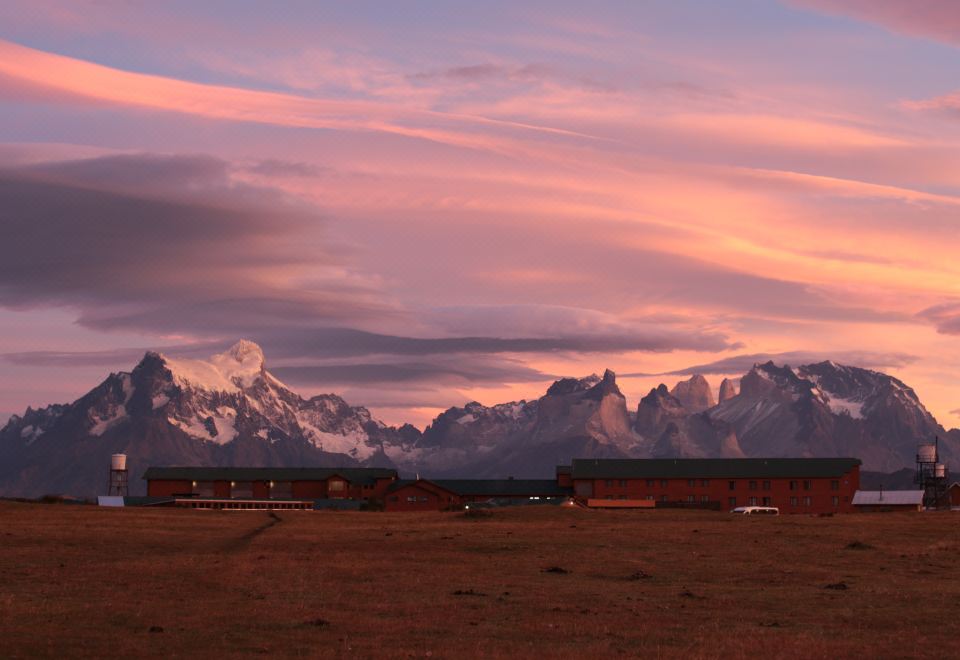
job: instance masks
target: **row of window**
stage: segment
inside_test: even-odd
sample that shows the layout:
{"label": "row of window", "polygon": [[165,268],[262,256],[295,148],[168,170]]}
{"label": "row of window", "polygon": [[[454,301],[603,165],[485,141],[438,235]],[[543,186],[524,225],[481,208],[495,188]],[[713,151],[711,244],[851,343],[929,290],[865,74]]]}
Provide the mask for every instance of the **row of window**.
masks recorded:
{"label": "row of window", "polygon": [[[812,480],[791,480],[789,483],[789,489],[793,491],[800,489],[802,483],[802,489],[808,491],[812,489]],[[768,480],[759,481],[755,480],[748,480],[748,490],[759,490],[758,486],[762,483],[762,490],[772,490],[772,482]],[[610,479],[606,479],[604,485],[609,488],[617,486],[622,488],[628,486],[628,479],[622,479],[616,480]],[[692,488],[698,485],[702,487],[710,487],[710,479],[687,479],[687,486]],[[840,480],[831,480],[830,485],[832,490],[840,490]],[[735,479],[728,481],[728,490],[736,490],[738,482]],[[654,479],[646,479],[646,487],[655,487],[658,480]],[[660,487],[665,488],[669,486],[670,480],[662,478],[659,482]]]}
{"label": "row of window", "polygon": [[[769,497],[760,497],[752,496],[747,498],[746,506],[774,506],[773,498]],[[810,496],[797,497],[793,496],[789,498],[789,504],[792,508],[801,506],[808,507],[813,506],[813,498]],[[698,498],[694,495],[688,495],[684,501],[691,503],[699,502],[703,504],[707,504],[711,501],[708,495],[702,495]],[[831,505],[834,507],[840,507],[840,496],[831,496]],[[738,506],[737,497],[728,497],[728,506],[733,507]],[[605,498],[609,500],[618,499],[627,499],[626,495],[620,495],[616,497],[609,495]],[[658,501],[667,502],[671,501],[667,495],[661,495]],[[656,500],[654,495],[645,495],[644,500]],[[850,500],[845,496],[844,501]]]}
{"label": "row of window", "polygon": [[[289,499],[293,497],[293,486],[291,481],[270,481],[268,491],[269,497],[273,499]],[[236,499],[251,499],[254,495],[254,482],[240,481],[231,481],[230,486],[230,497]],[[214,481],[193,481],[192,486],[192,493],[201,497],[214,497],[216,489]],[[346,490],[346,482],[338,480],[327,481],[328,492],[335,493],[340,493]]]}

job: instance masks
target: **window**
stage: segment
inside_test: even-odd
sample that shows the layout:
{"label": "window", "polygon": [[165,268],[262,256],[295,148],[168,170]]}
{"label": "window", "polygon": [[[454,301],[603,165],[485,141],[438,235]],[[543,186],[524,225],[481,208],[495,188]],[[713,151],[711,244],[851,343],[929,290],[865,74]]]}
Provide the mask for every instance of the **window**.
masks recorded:
{"label": "window", "polygon": [[752,490],[757,490],[757,481],[753,480],[752,480],[750,481],[749,482],[749,489]]}
{"label": "window", "polygon": [[661,495],[661,500],[662,502],[666,502],[668,501],[668,497],[665,493],[664,495]]}
{"label": "window", "polygon": [[696,483],[696,480],[694,479],[688,479],[688,487],[692,488],[695,487]]}
{"label": "window", "polygon": [[198,482],[193,482],[192,493],[202,497],[214,497],[215,491],[215,486],[213,481],[202,481]]}
{"label": "window", "polygon": [[407,496],[406,500],[407,500],[408,503],[415,503],[417,500],[417,496]]}
{"label": "window", "polygon": [[832,480],[831,483],[831,490],[835,491],[839,490],[840,486],[839,480]]}
{"label": "window", "polygon": [[748,498],[748,505],[751,506],[755,506],[758,504],[757,497],[753,496],[752,496]]}
{"label": "window", "polygon": [[289,499],[293,497],[292,486],[292,482],[288,481],[276,481],[271,483],[269,494],[271,498],[284,499]]}
{"label": "window", "polygon": [[426,496],[420,496],[418,499],[419,502],[428,502],[428,497]]}
{"label": "window", "polygon": [[622,487],[627,487],[627,480],[623,479],[622,479],[620,480],[619,481],[619,486]]}
{"label": "window", "polygon": [[611,479],[606,479],[604,485],[609,488],[609,487],[613,487],[613,480]]}
{"label": "window", "polygon": [[804,506],[811,506],[812,504],[812,499],[810,496],[806,496],[803,498],[803,502]]}
{"label": "window", "polygon": [[708,479],[702,479],[701,482],[701,486],[706,487],[708,487],[710,484],[710,480]]}
{"label": "window", "polygon": [[736,507],[737,503],[736,497],[729,497],[728,500],[728,505],[731,507]]}
{"label": "window", "polygon": [[696,500],[695,496],[693,495],[688,495],[687,498],[687,502],[694,503]]}
{"label": "window", "polygon": [[645,496],[646,501],[647,500],[653,500],[654,498],[654,496],[649,494]]}
{"label": "window", "polygon": [[839,507],[840,501],[839,497],[838,496],[834,496],[830,499],[832,499],[832,506],[835,507]]}
{"label": "window", "polygon": [[332,492],[342,492],[345,488],[345,482],[341,480],[332,480],[328,482],[328,490]]}
{"label": "window", "polygon": [[772,506],[772,498],[768,496],[766,496],[762,498],[762,505],[767,507]]}
{"label": "window", "polygon": [[660,485],[663,489],[664,488],[668,487],[668,480],[664,479],[661,479],[660,481]]}
{"label": "window", "polygon": [[707,495],[702,495],[700,499],[701,503],[708,503],[709,501],[709,496]]}
{"label": "window", "polygon": [[656,479],[647,479],[646,482],[647,487],[654,487],[656,483]]}
{"label": "window", "polygon": [[736,481],[729,481],[729,490],[735,490],[736,488]]}
{"label": "window", "polygon": [[794,507],[798,506],[799,501],[797,496],[791,496],[790,499],[790,504],[793,508]]}
{"label": "window", "polygon": [[789,483],[789,489],[793,491],[793,490],[797,490],[797,481],[793,480],[792,479]]}
{"label": "window", "polygon": [[771,481],[767,480],[763,480],[763,489],[766,490],[770,490],[771,488]]}
{"label": "window", "polygon": [[231,482],[231,498],[238,499],[249,499],[253,498],[253,483],[248,481],[244,482]]}
{"label": "window", "polygon": [[391,495],[389,499],[391,502],[395,502],[399,501],[399,497],[395,495]]}
{"label": "window", "polygon": [[803,480],[803,489],[806,490],[810,490],[811,488],[811,481],[807,480]]}

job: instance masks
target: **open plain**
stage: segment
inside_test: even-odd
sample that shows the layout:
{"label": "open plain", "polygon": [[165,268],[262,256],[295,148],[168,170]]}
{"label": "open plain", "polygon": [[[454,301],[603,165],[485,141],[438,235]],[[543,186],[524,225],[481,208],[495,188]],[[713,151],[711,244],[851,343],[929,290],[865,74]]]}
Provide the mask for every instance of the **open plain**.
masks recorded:
{"label": "open plain", "polygon": [[0,503],[0,657],[214,657],[247,655],[397,657],[603,657],[633,655],[653,657],[945,657],[958,653],[960,582],[960,515],[951,513],[757,517],[690,511],[597,511],[562,507],[521,507],[477,513],[392,514],[355,512],[228,512]]}

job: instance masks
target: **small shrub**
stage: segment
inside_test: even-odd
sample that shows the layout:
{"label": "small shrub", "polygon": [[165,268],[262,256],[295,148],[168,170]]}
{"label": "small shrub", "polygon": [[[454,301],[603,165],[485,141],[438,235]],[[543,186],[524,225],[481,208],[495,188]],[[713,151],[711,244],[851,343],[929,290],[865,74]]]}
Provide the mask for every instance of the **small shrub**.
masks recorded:
{"label": "small shrub", "polygon": [[871,550],[876,548],[869,544],[856,540],[847,544],[846,549],[855,550]]}
{"label": "small shrub", "polygon": [[639,570],[625,577],[625,579],[629,581],[636,581],[644,579],[649,579],[654,577],[642,570]]}
{"label": "small shrub", "polygon": [[462,515],[465,518],[473,520],[487,519],[493,516],[493,515],[490,511],[482,509],[476,509],[472,508],[464,511]]}

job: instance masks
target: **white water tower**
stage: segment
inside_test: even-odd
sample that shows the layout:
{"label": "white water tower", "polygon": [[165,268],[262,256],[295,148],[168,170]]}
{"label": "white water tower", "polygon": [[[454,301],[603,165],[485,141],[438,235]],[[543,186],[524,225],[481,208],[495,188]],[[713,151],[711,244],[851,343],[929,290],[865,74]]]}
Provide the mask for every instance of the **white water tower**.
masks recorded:
{"label": "white water tower", "polygon": [[916,470],[915,481],[924,491],[924,507],[931,509],[937,508],[944,504],[949,474],[946,465],[940,462],[938,447],[939,440],[936,436],[933,443],[923,443],[918,446],[916,458]]}
{"label": "white water tower", "polygon": [[108,496],[122,496],[124,497],[128,495],[128,471],[126,465],[126,454],[119,453],[111,455],[111,463]]}

